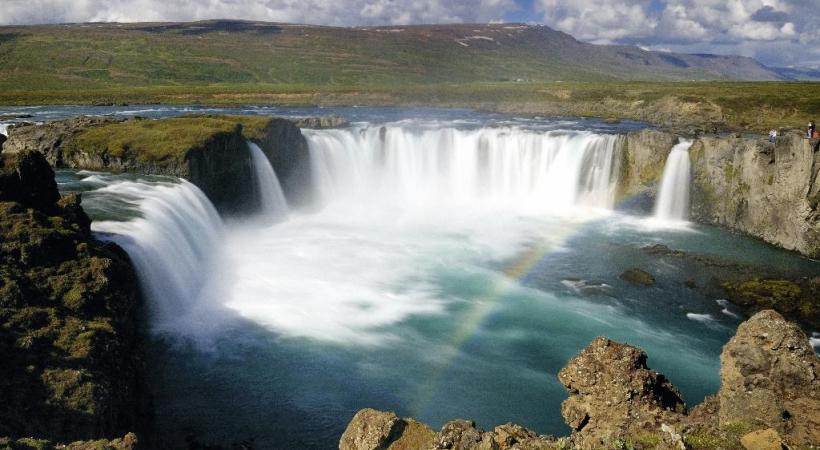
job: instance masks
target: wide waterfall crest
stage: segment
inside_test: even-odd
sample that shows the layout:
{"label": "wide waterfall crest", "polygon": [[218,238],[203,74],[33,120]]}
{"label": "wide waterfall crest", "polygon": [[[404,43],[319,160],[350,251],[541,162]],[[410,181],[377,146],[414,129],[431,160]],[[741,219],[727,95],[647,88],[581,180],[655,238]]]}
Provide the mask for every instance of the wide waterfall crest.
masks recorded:
{"label": "wide waterfall crest", "polygon": [[331,130],[304,130],[310,149],[317,190],[326,202],[345,197],[350,200],[398,202],[408,207],[493,202],[518,205],[517,209],[537,212],[561,210],[582,206],[608,209],[613,207],[618,157],[619,137],[585,132],[538,132],[516,128],[485,128],[469,130],[450,128],[411,129],[394,126]]}
{"label": "wide waterfall crest", "polygon": [[251,156],[254,170],[255,183],[255,187],[260,203],[260,212],[263,217],[276,220],[282,220],[287,216],[289,208],[285,196],[278,179],[267,157],[257,144],[247,140],[247,145]]}
{"label": "wide waterfall crest", "polygon": [[687,221],[690,206],[689,197],[689,192],[691,177],[689,150],[693,143],[691,140],[681,140],[671,151],[666,162],[655,206],[654,218],[663,221]]}
{"label": "wide waterfall crest", "polygon": [[129,221],[94,221],[92,227],[102,238],[116,242],[128,253],[138,272],[142,289],[149,302],[153,330],[160,333],[170,333],[191,336],[208,336],[218,324],[217,318],[225,314],[212,314],[219,298],[218,286],[225,282],[218,277],[217,263],[222,264],[221,243],[225,234],[222,220],[208,198],[195,186],[188,182],[126,182],[114,182],[97,190],[95,194],[111,194],[127,200],[140,216]]}

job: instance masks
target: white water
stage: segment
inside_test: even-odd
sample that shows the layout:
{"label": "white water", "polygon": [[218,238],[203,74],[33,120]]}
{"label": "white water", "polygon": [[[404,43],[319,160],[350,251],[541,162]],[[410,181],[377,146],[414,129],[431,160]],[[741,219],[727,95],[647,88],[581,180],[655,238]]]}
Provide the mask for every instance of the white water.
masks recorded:
{"label": "white water", "polygon": [[371,127],[362,129],[326,130],[322,131],[304,130],[310,146],[316,184],[325,201],[370,201],[401,204],[403,209],[445,208],[456,205],[470,205],[477,206],[479,202],[512,205],[522,212],[538,213],[564,211],[579,206],[611,208],[614,200],[617,136],[578,132],[555,132],[539,133],[513,128],[484,128],[476,130],[461,130],[453,128],[409,129],[398,127]]}
{"label": "white water", "polygon": [[115,241],[127,251],[137,269],[143,291],[149,301],[152,327],[156,332],[191,336],[210,335],[219,325],[222,314],[215,313],[224,287],[233,281],[226,278],[227,272],[220,269],[231,266],[221,250],[220,244],[225,235],[221,219],[207,197],[194,185],[185,181],[177,183],[163,182],[133,182],[127,181],[109,184],[95,191],[97,195],[113,194],[131,204],[141,217],[126,222],[110,221],[95,221],[92,225],[94,231],[107,234],[103,237]]}
{"label": "white water", "polygon": [[7,136],[8,136],[8,130],[7,132],[8,126],[8,124],[4,123],[0,123],[0,134]]}
{"label": "white water", "polygon": [[255,143],[248,141],[247,143],[254,167],[255,183],[256,188],[260,202],[260,214],[267,219],[281,220],[287,217],[288,213],[288,205],[279,181],[268,159],[264,153]]}
{"label": "white water", "polygon": [[654,218],[663,221],[684,221],[688,219],[689,206],[690,164],[688,151],[693,143],[689,140],[681,140],[671,151],[666,162],[655,206]]}
{"label": "white water", "polygon": [[[444,128],[411,130],[397,127],[304,131],[309,143],[316,185],[322,201],[322,210],[272,225],[249,224],[224,232],[216,212],[199,190],[189,184],[119,183],[102,188],[133,197],[143,217],[126,223],[95,222],[95,230],[118,234],[114,238],[132,255],[153,308],[155,331],[207,339],[226,318],[237,315],[287,336],[347,343],[379,344],[390,340],[389,326],[417,314],[443,314],[450,302],[471,301],[469,297],[444,293],[437,278],[445,271],[467,276],[498,277],[498,283],[506,283],[502,274],[487,270],[537,243],[544,251],[559,250],[576,225],[607,212],[614,200],[618,137],[584,132],[539,133],[509,128],[466,130]],[[286,205],[269,163],[259,148],[250,144],[266,214],[285,210]]]}

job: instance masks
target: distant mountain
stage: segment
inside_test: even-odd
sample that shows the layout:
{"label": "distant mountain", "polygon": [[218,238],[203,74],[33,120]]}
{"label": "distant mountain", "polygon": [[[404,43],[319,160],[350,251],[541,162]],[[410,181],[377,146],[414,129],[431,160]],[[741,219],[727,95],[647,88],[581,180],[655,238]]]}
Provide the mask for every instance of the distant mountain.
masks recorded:
{"label": "distant mountain", "polygon": [[820,81],[820,69],[796,68],[773,68],[780,76],[786,79],[800,81]]}
{"label": "distant mountain", "polygon": [[629,46],[603,46],[580,42],[571,36],[547,27],[518,24],[471,24],[344,28],[256,22],[218,20],[188,23],[104,23],[0,27],[0,89],[93,89],[166,85],[259,84],[309,86],[322,85],[386,85],[447,82],[552,81],[779,80],[787,77],[747,57],[652,52]]}

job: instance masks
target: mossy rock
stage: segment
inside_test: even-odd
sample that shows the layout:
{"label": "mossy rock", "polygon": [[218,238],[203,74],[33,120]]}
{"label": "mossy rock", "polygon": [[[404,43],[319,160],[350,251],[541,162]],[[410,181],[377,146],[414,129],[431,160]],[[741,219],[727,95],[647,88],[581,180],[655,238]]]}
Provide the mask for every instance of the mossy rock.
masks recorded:
{"label": "mossy rock", "polygon": [[741,281],[732,281],[721,283],[729,300],[734,303],[745,307],[751,311],[758,311],[764,309],[774,309],[786,316],[814,326],[820,325],[820,289],[808,283],[805,287],[793,280],[775,279],[764,279],[756,278],[751,280]]}
{"label": "mossy rock", "polygon": [[637,268],[630,268],[623,272],[620,276],[620,278],[631,283],[639,285],[648,286],[654,285],[656,281],[654,277],[647,272]]}

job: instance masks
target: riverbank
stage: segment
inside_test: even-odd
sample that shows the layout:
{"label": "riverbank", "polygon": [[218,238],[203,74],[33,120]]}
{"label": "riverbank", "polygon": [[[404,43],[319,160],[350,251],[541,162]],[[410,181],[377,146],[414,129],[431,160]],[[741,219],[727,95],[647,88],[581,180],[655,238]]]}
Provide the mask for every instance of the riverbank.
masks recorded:
{"label": "riverbank", "polygon": [[802,129],[809,120],[820,117],[820,83],[748,82],[642,82],[584,83],[578,82],[460,83],[388,85],[371,84],[363,85],[227,84],[101,88],[90,90],[20,90],[10,89],[0,92],[0,105],[14,106],[41,105],[182,105],[189,104],[223,106],[254,105],[307,106],[381,106],[466,108],[526,115],[591,117],[614,120],[637,120],[658,126],[704,132],[728,130],[766,134],[770,129],[791,128]]}

